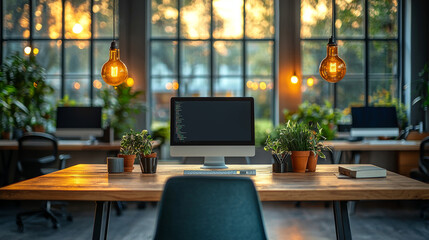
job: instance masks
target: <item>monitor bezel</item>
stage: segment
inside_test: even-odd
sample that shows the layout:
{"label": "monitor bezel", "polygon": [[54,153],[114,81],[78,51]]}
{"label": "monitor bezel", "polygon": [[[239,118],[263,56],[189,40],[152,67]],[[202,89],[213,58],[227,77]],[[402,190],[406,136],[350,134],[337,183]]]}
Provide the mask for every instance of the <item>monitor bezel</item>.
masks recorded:
{"label": "monitor bezel", "polygon": [[[170,145],[173,146],[255,146],[255,132],[254,119],[255,121],[254,112],[254,101],[253,97],[172,97],[170,100]],[[174,135],[174,130],[172,126],[176,125],[175,124],[175,119],[173,111],[171,110],[177,101],[246,101],[250,102],[251,106],[251,141],[197,141],[183,142],[179,143],[175,142],[173,137]]]}

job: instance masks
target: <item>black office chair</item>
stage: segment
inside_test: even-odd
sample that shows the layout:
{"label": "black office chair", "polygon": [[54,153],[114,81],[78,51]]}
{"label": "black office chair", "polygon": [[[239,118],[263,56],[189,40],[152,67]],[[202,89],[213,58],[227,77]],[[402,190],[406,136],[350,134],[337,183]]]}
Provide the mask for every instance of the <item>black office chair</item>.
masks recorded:
{"label": "black office chair", "polygon": [[253,183],[249,178],[235,177],[205,176],[182,176],[170,178],[167,182],[162,196],[155,235],[155,240],[172,239],[220,239],[224,240],[233,239],[257,240],[266,239],[266,235],[263,220],[259,198]]}
{"label": "black office chair", "polygon": [[[70,155],[58,154],[58,141],[54,136],[46,133],[41,133],[31,132],[23,135],[18,141],[19,146],[18,153],[18,170],[22,179],[27,179],[50,173],[64,168],[67,159],[70,159]],[[16,222],[18,226],[18,231],[23,232],[24,228],[23,221],[23,217],[28,217],[38,215],[42,215],[46,218],[50,219],[55,229],[59,228],[58,215],[67,215],[67,220],[72,221],[72,217],[64,211],[58,211],[50,207],[55,204],[55,203],[50,201],[45,201],[41,209],[36,211],[19,213],[16,217]],[[57,205],[66,205],[63,203],[56,203]]]}
{"label": "black office chair", "polygon": [[[422,141],[420,145],[420,150],[419,167],[416,169],[411,170],[410,175],[411,178],[424,182],[429,183],[429,154],[427,154],[428,150],[426,150],[428,145],[429,145],[429,137],[425,137]],[[421,212],[421,216],[425,219],[429,219],[429,205],[426,205],[422,207]]]}

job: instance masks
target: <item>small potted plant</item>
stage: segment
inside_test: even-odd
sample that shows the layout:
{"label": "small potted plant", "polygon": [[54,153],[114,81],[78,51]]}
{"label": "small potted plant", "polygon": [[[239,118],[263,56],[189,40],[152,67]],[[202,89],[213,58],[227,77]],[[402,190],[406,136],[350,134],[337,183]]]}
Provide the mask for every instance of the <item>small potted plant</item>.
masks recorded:
{"label": "small potted plant", "polygon": [[323,150],[330,149],[324,145],[322,141],[326,139],[322,134],[323,129],[321,128],[319,124],[317,124],[316,129],[311,132],[312,134],[310,139],[311,145],[311,149],[307,164],[307,168],[309,172],[315,172],[317,164],[317,161],[319,156],[322,158],[326,158],[325,154],[324,156]]}
{"label": "small potted plant", "polygon": [[149,135],[147,130],[143,130],[140,134],[141,143],[141,147],[139,152],[140,156],[140,166],[143,174],[144,173],[154,173],[156,172],[157,162],[157,153],[153,152],[152,139],[151,135]]}
{"label": "small potted plant", "polygon": [[118,157],[124,158],[124,171],[127,172],[131,172],[134,168],[133,164],[134,166],[135,159],[137,154],[139,154],[142,148],[142,143],[143,143],[142,139],[141,134],[132,130],[131,130],[127,133],[125,133],[122,137],[120,144],[120,154],[118,154]]}
{"label": "small potted plant", "polygon": [[271,151],[271,153],[275,161],[273,165],[273,172],[280,173],[286,172],[287,170],[287,163],[286,159],[289,154],[286,144],[285,134],[284,136],[281,132],[281,128],[278,128],[274,130],[272,134],[267,137],[265,144],[264,150],[267,151]]}
{"label": "small potted plant", "polygon": [[288,150],[291,151],[292,167],[294,172],[299,172],[301,173],[306,171],[307,164],[310,153],[310,150],[312,150],[311,140],[312,133],[309,128],[307,124],[288,121],[285,128],[281,130],[281,134],[283,134],[287,142],[286,145]]}

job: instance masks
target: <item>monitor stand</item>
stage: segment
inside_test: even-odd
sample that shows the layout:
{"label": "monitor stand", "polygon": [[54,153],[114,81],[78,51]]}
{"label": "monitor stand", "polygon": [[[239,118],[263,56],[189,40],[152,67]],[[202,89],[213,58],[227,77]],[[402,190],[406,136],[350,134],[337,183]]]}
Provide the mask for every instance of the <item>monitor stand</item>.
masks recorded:
{"label": "monitor stand", "polygon": [[225,164],[225,158],[223,157],[204,157],[204,166],[200,167],[203,169],[224,169],[228,168]]}

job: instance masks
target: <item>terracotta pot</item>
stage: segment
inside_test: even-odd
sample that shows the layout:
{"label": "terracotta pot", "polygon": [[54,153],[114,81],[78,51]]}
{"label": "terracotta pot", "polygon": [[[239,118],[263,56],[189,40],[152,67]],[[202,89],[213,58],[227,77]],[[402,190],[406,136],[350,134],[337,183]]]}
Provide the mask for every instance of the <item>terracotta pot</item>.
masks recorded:
{"label": "terracotta pot", "polygon": [[124,172],[132,172],[134,168],[134,164],[136,156],[137,155],[128,155],[118,154],[118,157],[124,158]]}
{"label": "terracotta pot", "polygon": [[305,173],[308,160],[310,153],[310,151],[292,151],[292,156],[291,154],[293,172]]}
{"label": "terracotta pot", "polygon": [[11,138],[11,133],[9,132],[2,132],[1,135],[2,139],[5,139],[10,140]]}
{"label": "terracotta pot", "polygon": [[43,125],[35,125],[32,127],[33,131],[34,132],[45,132],[45,129]]}
{"label": "terracotta pot", "polygon": [[313,151],[310,151],[310,154],[308,158],[307,167],[305,168],[307,168],[309,172],[314,172],[316,171],[316,167],[318,158],[318,156],[316,153],[315,155]]}

